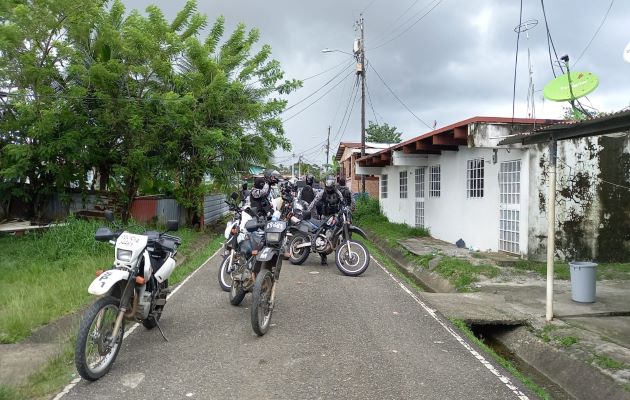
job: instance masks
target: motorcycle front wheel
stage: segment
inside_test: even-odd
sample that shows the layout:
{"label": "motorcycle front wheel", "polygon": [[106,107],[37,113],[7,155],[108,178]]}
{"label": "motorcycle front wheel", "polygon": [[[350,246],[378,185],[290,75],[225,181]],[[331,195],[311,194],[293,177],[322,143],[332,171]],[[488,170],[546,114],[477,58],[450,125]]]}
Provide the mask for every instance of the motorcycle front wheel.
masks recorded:
{"label": "motorcycle front wheel", "polygon": [[[230,257],[228,254],[223,260],[219,267],[218,276],[219,285],[223,291],[229,292],[231,288],[232,284],[232,279],[230,274],[227,269],[228,269]],[[236,258],[235,254],[232,258]]]}
{"label": "motorcycle front wheel", "polygon": [[290,262],[295,265],[300,265],[304,263],[308,257],[310,253],[310,247],[297,248],[297,246],[308,242],[309,238],[304,235],[295,235],[289,244]]}
{"label": "motorcycle front wheel", "polygon": [[262,336],[268,331],[272,314],[271,303],[271,295],[274,282],[272,274],[269,270],[263,270],[257,275],[252,294],[251,317],[251,322],[253,330],[258,336]]}
{"label": "motorcycle front wheel", "polygon": [[351,276],[359,276],[369,267],[370,256],[368,250],[362,243],[350,240],[343,243],[336,249],[336,263],[337,267],[344,275]]}
{"label": "motorcycle front wheel", "polygon": [[124,322],[121,326],[118,333],[114,334],[113,329],[119,310],[119,300],[110,296],[99,299],[88,308],[80,324],[75,351],[75,365],[81,377],[90,381],[98,380],[109,371],[119,352],[124,334]]}

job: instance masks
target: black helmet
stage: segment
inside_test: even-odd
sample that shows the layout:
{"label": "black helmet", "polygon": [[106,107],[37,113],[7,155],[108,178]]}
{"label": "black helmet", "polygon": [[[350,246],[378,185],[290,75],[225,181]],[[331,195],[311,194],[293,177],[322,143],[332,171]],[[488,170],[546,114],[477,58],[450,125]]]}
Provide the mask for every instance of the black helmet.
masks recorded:
{"label": "black helmet", "polygon": [[312,174],[311,176],[310,174],[306,176],[305,180],[307,185],[312,186],[314,182],[314,178]]}
{"label": "black helmet", "polygon": [[325,190],[330,193],[331,192],[334,190],[336,181],[335,182],[335,178],[331,176],[328,176],[325,181]]}
{"label": "black helmet", "polygon": [[338,179],[338,184],[341,186],[345,186],[346,184],[346,178],[341,176]]}
{"label": "black helmet", "polygon": [[261,177],[256,177],[254,180],[254,185],[253,185],[255,189],[263,189],[264,186],[266,182],[265,178]]}
{"label": "black helmet", "polygon": [[280,175],[278,171],[274,170],[267,170],[264,172],[264,176],[268,183],[271,185],[277,184],[281,176]]}

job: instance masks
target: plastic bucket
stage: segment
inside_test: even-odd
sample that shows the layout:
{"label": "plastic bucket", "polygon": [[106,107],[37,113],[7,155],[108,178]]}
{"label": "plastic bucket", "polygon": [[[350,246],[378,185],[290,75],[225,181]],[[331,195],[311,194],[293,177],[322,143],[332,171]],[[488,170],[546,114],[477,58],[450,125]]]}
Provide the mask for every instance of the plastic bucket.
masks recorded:
{"label": "plastic bucket", "polygon": [[592,262],[577,262],[569,262],[571,285],[571,297],[573,301],[585,303],[590,303],[595,302],[596,296],[596,270],[597,264]]}

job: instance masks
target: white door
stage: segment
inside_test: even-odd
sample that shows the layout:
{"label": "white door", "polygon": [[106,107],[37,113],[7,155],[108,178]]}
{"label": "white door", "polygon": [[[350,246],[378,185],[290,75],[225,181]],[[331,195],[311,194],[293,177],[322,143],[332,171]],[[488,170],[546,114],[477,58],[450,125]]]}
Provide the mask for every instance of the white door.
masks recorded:
{"label": "white door", "polygon": [[425,193],[425,173],[426,167],[420,167],[415,169],[415,227],[424,227],[425,225],[424,215]]}
{"label": "white door", "polygon": [[516,254],[520,254],[519,244],[520,240],[520,183],[521,164],[520,160],[503,162],[500,165],[499,177],[500,199],[499,250]]}

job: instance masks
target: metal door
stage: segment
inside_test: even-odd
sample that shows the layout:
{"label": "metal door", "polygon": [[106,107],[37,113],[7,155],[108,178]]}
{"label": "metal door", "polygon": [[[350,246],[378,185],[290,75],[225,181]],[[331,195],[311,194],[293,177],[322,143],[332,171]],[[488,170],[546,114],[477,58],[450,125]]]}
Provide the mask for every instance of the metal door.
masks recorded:
{"label": "metal door", "polygon": [[520,160],[503,162],[500,165],[499,177],[500,199],[499,250],[520,255],[519,241],[520,243],[520,182],[521,164]]}
{"label": "metal door", "polygon": [[415,227],[424,227],[425,223],[424,214],[425,210],[424,206],[425,202],[425,173],[426,167],[420,167],[415,169]]}

